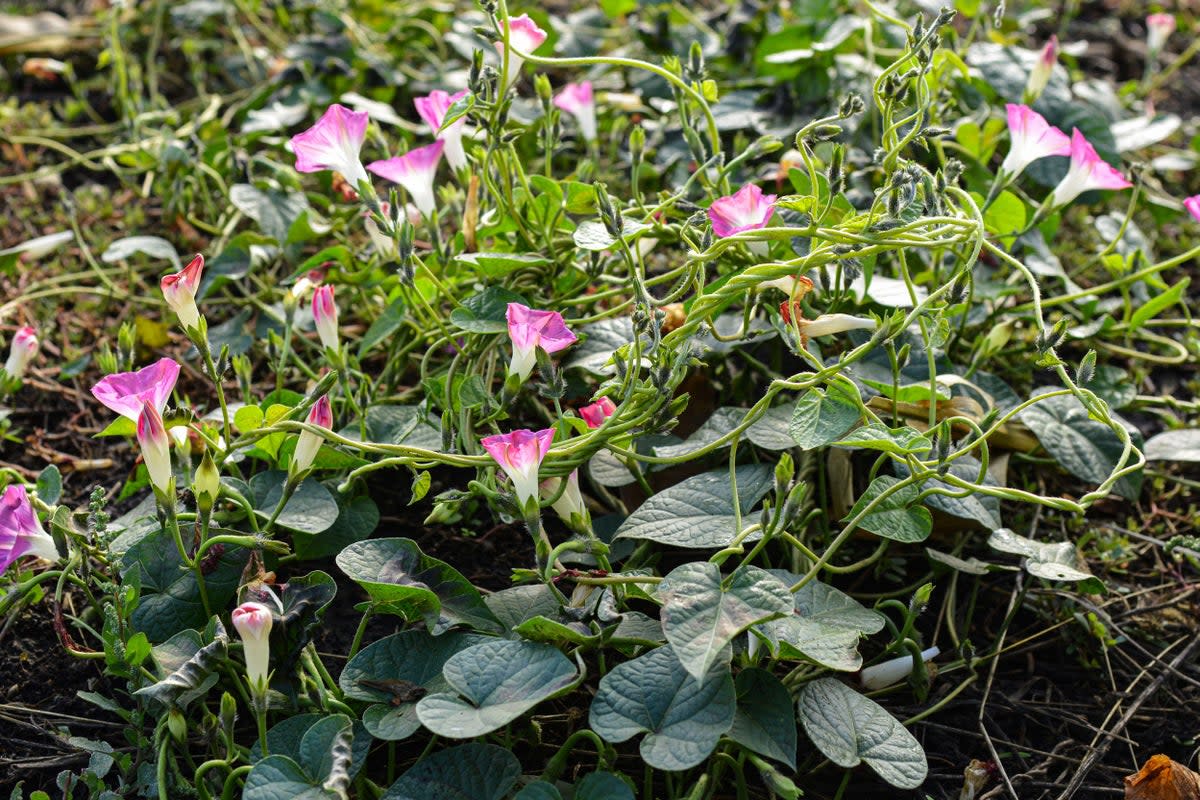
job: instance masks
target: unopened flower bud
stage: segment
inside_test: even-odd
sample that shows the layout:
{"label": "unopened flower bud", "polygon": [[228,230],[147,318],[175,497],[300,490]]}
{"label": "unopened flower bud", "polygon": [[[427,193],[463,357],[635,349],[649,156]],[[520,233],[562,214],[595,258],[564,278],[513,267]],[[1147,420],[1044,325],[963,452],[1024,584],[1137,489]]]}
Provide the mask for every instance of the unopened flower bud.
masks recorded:
{"label": "unopened flower bud", "polygon": [[232,612],[232,622],[242,639],[248,682],[256,695],[261,697],[266,692],[269,669],[270,648],[269,636],[273,623],[272,611],[265,605],[255,602],[246,602]]}
{"label": "unopened flower bud", "polygon": [[211,454],[210,450],[206,449],[201,462],[195,473],[193,484],[193,492],[200,510],[206,514],[212,507],[220,493],[220,475]]}
{"label": "unopened flower bud", "polygon": [[35,329],[31,326],[25,326],[18,330],[12,339],[10,353],[4,367],[4,371],[10,379],[18,380],[23,377],[29,364],[38,352],[39,344]]}

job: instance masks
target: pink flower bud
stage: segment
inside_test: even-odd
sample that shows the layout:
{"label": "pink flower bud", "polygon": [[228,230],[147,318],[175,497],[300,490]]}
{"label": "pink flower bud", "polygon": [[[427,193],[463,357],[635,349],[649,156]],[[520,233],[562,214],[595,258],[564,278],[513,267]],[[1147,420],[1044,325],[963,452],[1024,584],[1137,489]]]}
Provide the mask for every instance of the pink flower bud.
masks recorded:
{"label": "pink flower bud", "polygon": [[10,347],[10,352],[5,364],[4,370],[9,378],[18,380],[23,377],[30,363],[38,352],[39,344],[35,328],[31,326],[26,326],[19,329],[14,335]]}
{"label": "pink flower bud", "polygon": [[1170,36],[1176,30],[1176,21],[1173,15],[1166,13],[1156,13],[1148,16],[1146,20],[1147,32],[1147,49],[1151,54],[1156,54],[1162,50]]}
{"label": "pink flower bud", "polygon": [[142,410],[137,423],[137,437],[142,454],[152,485],[162,494],[169,492],[172,473],[170,450],[170,440],[159,412],[149,400],[143,401]]}
{"label": "pink flower bud", "polygon": [[527,378],[536,363],[536,349],[540,347],[548,354],[563,350],[576,342],[578,338],[566,326],[560,312],[535,310],[518,303],[508,303],[506,315],[509,333],[514,349],[508,373],[516,375],[523,381]]}
{"label": "pink flower bud", "polygon": [[540,465],[550,448],[555,433],[553,428],[535,432],[525,429],[517,430],[507,434],[490,436],[481,440],[481,444],[508,476],[519,504],[529,511],[531,503],[536,503],[538,492],[538,472]]}
{"label": "pink flower bud", "polygon": [[1200,194],[1184,199],[1183,205],[1198,222],[1200,222]]}
{"label": "pink flower bud", "polygon": [[600,428],[607,419],[615,413],[617,407],[609,397],[602,397],[597,401],[579,409],[580,415],[590,429]]}
{"label": "pink flower bud", "polygon": [[597,139],[597,128],[596,109],[593,96],[592,84],[588,81],[577,83],[568,83],[554,99],[554,103],[558,108],[575,116],[584,139],[590,143]]}
{"label": "pink flower bud", "polygon": [[[297,475],[304,472],[310,468],[324,440],[322,436],[306,430],[300,433],[294,452],[291,464],[292,475]],[[323,395],[311,408],[306,420],[309,424],[326,429],[331,429],[333,424],[332,409],[328,395]]]}
{"label": "pink flower bud", "polygon": [[1070,150],[1071,161],[1067,174],[1053,191],[1050,204],[1054,208],[1065,206],[1085,191],[1097,189],[1124,189],[1132,185],[1119,171],[1100,158],[1093,147],[1078,129],[1073,129]]}
{"label": "pink flower bud", "polygon": [[181,366],[171,358],[164,358],[153,364],[135,372],[118,373],[107,376],[97,383],[91,390],[94,397],[111,410],[135,422],[139,419],[144,401],[149,402],[160,415],[175,386]]}
{"label": "pink flower bud", "polygon": [[[566,486],[551,506],[561,519],[573,530],[584,532],[590,530],[590,515],[580,490],[578,470],[573,470],[566,480]],[[562,484],[562,478],[550,478],[540,483],[540,492],[543,499],[554,497]]]}
{"label": "pink flower bud", "polygon": [[1045,89],[1053,73],[1053,69],[1057,62],[1058,48],[1058,40],[1056,35],[1052,35],[1044,47],[1038,61],[1029,75],[1024,93],[1025,101],[1031,103],[1037,100]]}
{"label": "pink flower bud", "polygon": [[257,694],[265,692],[267,685],[270,651],[269,636],[273,623],[272,611],[265,605],[255,602],[245,602],[232,612],[232,622],[242,639],[248,682]]}
{"label": "pink flower bud", "polygon": [[60,557],[51,536],[44,531],[33,509],[24,486],[19,484],[10,484],[0,498],[0,574],[14,562],[28,554],[51,561],[57,561]]}
{"label": "pink flower bud", "polygon": [[314,126],[290,139],[296,158],[296,171],[307,173],[329,170],[338,172],[357,190],[359,182],[370,180],[361,163],[359,154],[364,141],[369,118],[367,112],[356,112],[334,103],[326,111]]}
{"label": "pink flower bud", "polygon": [[[520,74],[525,58],[517,53],[533,54],[547,38],[547,33],[538,26],[526,13],[518,17],[511,17],[508,22],[508,68],[501,83],[504,92],[512,85]],[[501,60],[500,70],[504,70],[505,49],[503,40],[499,40],[494,43]]]}
{"label": "pink flower bud", "polygon": [[369,171],[402,186],[425,218],[432,218],[436,208],[434,185],[439,162],[446,144],[441,138],[431,144],[411,150],[404,155],[373,162],[366,167]]}
{"label": "pink flower bud", "polygon": [[756,184],[747,184],[735,194],[719,198],[709,206],[708,215],[711,221],[714,234],[721,239],[741,232],[760,229],[767,225],[774,212],[775,195],[764,195]]}
{"label": "pink flower bud", "polygon": [[337,352],[339,348],[338,311],[334,298],[334,289],[332,285],[324,284],[315,290],[312,301],[312,312],[318,334],[324,348]]}
{"label": "pink flower bud", "polygon": [[195,300],[204,266],[204,256],[198,253],[185,268],[178,273],[165,276],[160,280],[160,287],[166,302],[176,313],[185,331],[198,329],[200,317]]}
{"label": "pink flower bud", "polygon": [[432,133],[436,135],[438,140],[444,143],[444,153],[451,168],[456,171],[467,167],[467,162],[462,142],[466,120],[461,118],[448,126],[439,133],[447,113],[453,104],[468,94],[466,89],[452,95],[442,90],[435,90],[427,96],[415,98],[414,103],[419,115],[429,126]]}

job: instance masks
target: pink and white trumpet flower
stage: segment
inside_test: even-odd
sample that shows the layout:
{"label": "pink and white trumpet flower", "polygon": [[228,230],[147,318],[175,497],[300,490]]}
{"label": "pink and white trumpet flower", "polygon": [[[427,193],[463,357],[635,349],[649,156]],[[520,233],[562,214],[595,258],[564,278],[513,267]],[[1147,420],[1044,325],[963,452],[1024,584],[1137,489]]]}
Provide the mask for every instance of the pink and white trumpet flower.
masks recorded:
{"label": "pink and white trumpet flower", "polygon": [[519,505],[529,514],[536,506],[539,491],[538,472],[541,464],[549,450],[555,434],[554,428],[534,432],[527,429],[516,430],[507,434],[489,436],[481,440],[481,444],[508,476]]}
{"label": "pink and white trumpet flower", "polygon": [[533,54],[547,38],[547,33],[538,26],[526,13],[518,17],[510,17],[507,27],[508,33],[508,46],[507,71],[504,73],[505,47],[503,39],[495,41],[495,46],[500,56],[503,75],[501,83],[502,91],[507,91],[519,76],[525,59],[515,51],[525,54]]}
{"label": "pink and white trumpet flower", "polygon": [[373,162],[366,167],[369,171],[386,179],[403,186],[422,215],[427,219],[432,218],[436,207],[434,184],[439,162],[446,144],[440,139],[429,145],[413,149],[403,155]]}
{"label": "pink and white trumpet flower", "polygon": [[583,81],[579,83],[567,83],[553,100],[555,106],[575,117],[584,140],[588,142],[596,142],[598,135],[598,126],[592,84],[588,81]]}
{"label": "pink and white trumpet flower", "polygon": [[764,195],[761,189],[755,184],[746,184],[735,194],[715,199],[708,209],[708,215],[712,224],[713,232],[720,239],[745,231],[761,229],[767,225],[774,212],[775,195]]}
{"label": "pink and white trumpet flower", "polygon": [[1053,191],[1050,198],[1050,207],[1057,208],[1067,205],[1082,193],[1090,190],[1103,189],[1121,190],[1133,186],[1119,171],[1100,158],[1093,147],[1078,129],[1073,129],[1072,133],[1070,153],[1071,160],[1069,169],[1066,175]]}
{"label": "pink and white trumpet flower", "polygon": [[91,390],[94,397],[111,410],[137,423],[142,412],[144,402],[149,402],[157,412],[161,414],[175,386],[181,366],[171,358],[163,358],[153,364],[135,372],[117,373],[101,379]]}
{"label": "pink and white trumpet flower", "polygon": [[256,695],[260,697],[264,695],[268,684],[270,649],[269,636],[273,623],[273,614],[267,606],[256,602],[245,602],[232,612],[232,622],[242,640],[248,682]]}
{"label": "pink and white trumpet flower", "polygon": [[1049,124],[1041,115],[1026,105],[1008,104],[1006,108],[1010,135],[1010,149],[1000,168],[1001,181],[1006,185],[1020,175],[1032,161],[1051,156],[1069,156],[1072,151],[1071,139],[1058,128]]}
{"label": "pink and white trumpet flower", "polygon": [[462,141],[465,127],[465,119],[461,118],[440,131],[446,116],[453,104],[468,94],[466,89],[452,95],[442,90],[434,90],[428,96],[415,98],[414,103],[419,115],[429,126],[433,134],[444,143],[444,152],[447,162],[453,170],[458,171],[467,167],[467,162]]}
{"label": "pink and white trumpet flower", "polygon": [[536,310],[518,303],[508,303],[506,316],[509,334],[512,342],[513,352],[509,368],[509,375],[515,375],[522,381],[526,379],[536,364],[536,351],[539,347],[549,354],[563,350],[576,342],[578,338],[566,326],[560,312]]}
{"label": "pink and white trumpet flower", "polygon": [[291,138],[291,144],[296,157],[296,171],[308,173],[330,170],[337,172],[357,190],[360,182],[370,180],[360,161],[360,151],[365,138],[369,117],[368,113],[353,111],[339,104],[332,104],[313,127]]}
{"label": "pink and white trumpet flower", "polygon": [[10,565],[27,554],[51,561],[57,561],[60,557],[52,537],[45,532],[35,513],[24,485],[10,484],[0,498],[0,573],[4,572]]}

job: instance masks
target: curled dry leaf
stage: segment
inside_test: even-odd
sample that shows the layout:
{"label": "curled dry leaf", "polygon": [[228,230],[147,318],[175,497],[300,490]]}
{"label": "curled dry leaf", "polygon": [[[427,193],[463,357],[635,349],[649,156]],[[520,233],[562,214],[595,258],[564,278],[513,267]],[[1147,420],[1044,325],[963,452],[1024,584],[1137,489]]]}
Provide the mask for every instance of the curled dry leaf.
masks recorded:
{"label": "curled dry leaf", "polygon": [[1187,767],[1174,761],[1166,755],[1159,754],[1151,757],[1136,774],[1128,776],[1124,779],[1126,800],[1200,800],[1200,775]]}

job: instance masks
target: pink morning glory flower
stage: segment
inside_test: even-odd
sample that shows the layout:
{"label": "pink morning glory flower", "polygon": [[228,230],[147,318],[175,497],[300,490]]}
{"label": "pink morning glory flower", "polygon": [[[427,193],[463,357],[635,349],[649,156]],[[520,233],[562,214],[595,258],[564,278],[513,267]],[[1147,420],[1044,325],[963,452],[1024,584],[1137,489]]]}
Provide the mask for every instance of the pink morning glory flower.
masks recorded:
{"label": "pink morning glory flower", "polygon": [[421,118],[430,126],[431,130],[445,146],[444,151],[447,161],[453,170],[457,171],[466,167],[467,163],[462,141],[466,118],[460,118],[438,134],[449,109],[454,103],[468,94],[466,89],[452,95],[442,90],[435,90],[427,96],[415,98],[414,104]]}
{"label": "pink morning glory flower", "polygon": [[38,352],[39,344],[35,328],[31,326],[24,326],[17,331],[11,342],[9,355],[5,363],[4,370],[8,377],[15,380],[19,380],[24,376],[29,364]]}
{"label": "pink morning glory flower", "polygon": [[607,419],[616,412],[616,404],[608,397],[602,397],[597,401],[579,409],[580,415],[589,429],[594,429],[601,427]]}
{"label": "pink morning glory flower", "polygon": [[1026,105],[1006,104],[1011,143],[1009,151],[1000,169],[1005,181],[1011,181],[1021,174],[1029,164],[1036,160],[1049,156],[1066,156],[1071,154],[1071,140],[1058,128],[1050,125],[1041,115]]}
{"label": "pink morning glory flower", "polygon": [[[322,436],[306,430],[300,433],[294,452],[291,464],[293,474],[297,475],[304,472],[310,468],[324,440]],[[323,395],[311,408],[306,419],[306,423],[325,429],[332,429],[333,421],[332,409],[328,395]]]}
{"label": "pink morning glory flower", "polygon": [[142,411],[144,401],[149,402],[160,415],[177,382],[180,365],[170,358],[164,358],[136,372],[117,373],[101,379],[91,390],[94,397],[111,410],[137,423]]}
{"label": "pink morning glory flower", "polygon": [[48,560],[55,561],[59,559],[59,554],[51,536],[44,531],[33,509],[24,486],[16,483],[7,487],[0,499],[0,573],[4,572],[11,564],[26,555],[31,555]]}
{"label": "pink morning glory flower", "polygon": [[137,438],[151,483],[162,494],[168,493],[172,473],[170,453],[170,440],[160,413],[147,398],[142,403],[142,409],[137,421]]}
{"label": "pink morning glory flower", "polygon": [[763,195],[762,191],[756,184],[747,184],[733,195],[722,197],[714,201],[708,209],[708,215],[711,221],[714,234],[721,238],[728,237],[741,232],[760,229],[766,226],[774,211],[775,195]]}
{"label": "pink morning glory flower", "polygon": [[1069,169],[1067,174],[1052,192],[1050,206],[1056,208],[1068,204],[1083,192],[1096,189],[1110,189],[1117,190],[1127,188],[1132,185],[1119,171],[1100,158],[1093,147],[1078,129],[1073,129],[1070,153],[1071,160]]}
{"label": "pink morning glory flower", "polygon": [[339,349],[338,311],[334,298],[334,289],[332,285],[324,284],[315,289],[312,301],[312,312],[318,334],[323,347],[336,353]]}
{"label": "pink morning glory flower", "polygon": [[330,170],[339,172],[356,190],[361,180],[369,182],[369,177],[364,170],[359,155],[365,137],[369,116],[367,112],[355,112],[339,104],[332,104],[314,126],[291,138],[291,144],[296,157],[296,171],[308,173]]}
{"label": "pink morning glory flower", "polygon": [[[514,51],[530,55],[547,39],[547,33],[538,26],[526,13],[518,17],[511,17],[508,22],[508,70],[501,83],[503,90],[507,90],[519,75],[525,59]],[[503,63],[505,54],[503,40],[497,40],[495,45],[501,59],[501,70],[505,69]]]}
{"label": "pink morning glory flower", "polygon": [[430,219],[435,211],[434,182],[439,162],[446,144],[440,139],[431,144],[411,150],[404,155],[373,162],[366,167],[369,171],[404,187],[423,216]]}
{"label": "pink morning glory flower", "polygon": [[536,503],[539,491],[538,472],[541,463],[548,452],[554,437],[554,428],[534,432],[527,429],[517,430],[507,434],[489,436],[481,440],[481,444],[508,476],[519,504],[527,509],[531,502]]}
{"label": "pink morning glory flower", "polygon": [[1024,94],[1025,102],[1033,102],[1042,94],[1052,75],[1053,69],[1057,61],[1059,43],[1056,35],[1052,35],[1044,47],[1038,61],[1028,79]]}
{"label": "pink morning glory flower", "polygon": [[597,128],[596,109],[594,101],[592,85],[589,81],[583,81],[579,83],[567,83],[554,99],[555,106],[562,110],[575,116],[584,139],[589,142],[597,140]]}
{"label": "pink morning glory flower", "polygon": [[1166,13],[1156,13],[1148,16],[1146,20],[1147,32],[1147,50],[1155,54],[1160,51],[1176,28],[1176,21],[1173,15]]}
{"label": "pink morning glory flower", "polygon": [[1197,221],[1200,221],[1200,194],[1184,199],[1183,205]]}
{"label": "pink morning glory flower", "polygon": [[273,623],[272,611],[265,605],[255,602],[245,602],[232,612],[231,619],[242,640],[248,682],[256,694],[260,695],[266,690],[269,670],[269,636]]}
{"label": "pink morning glory flower", "polygon": [[526,379],[536,363],[536,349],[540,347],[548,354],[563,350],[576,342],[578,338],[566,326],[560,312],[535,310],[518,303],[508,303],[506,316],[509,334],[514,348],[508,374],[515,374],[522,380]]}
{"label": "pink morning glory flower", "polygon": [[177,315],[185,331],[198,329],[200,318],[195,299],[205,263],[203,255],[197,254],[187,266],[178,273],[165,276],[160,280],[160,287],[165,300]]}

